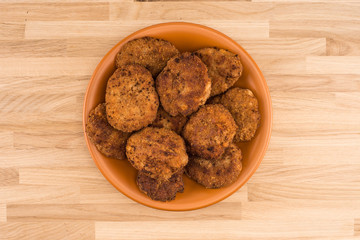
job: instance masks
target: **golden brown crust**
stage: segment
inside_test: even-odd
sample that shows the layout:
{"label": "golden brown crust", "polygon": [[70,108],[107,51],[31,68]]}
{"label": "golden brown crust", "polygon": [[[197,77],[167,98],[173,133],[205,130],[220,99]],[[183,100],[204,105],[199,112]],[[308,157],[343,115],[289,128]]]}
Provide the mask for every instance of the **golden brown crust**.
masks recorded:
{"label": "golden brown crust", "polygon": [[219,188],[230,184],[234,182],[238,177],[242,169],[242,157],[241,150],[232,143],[226,150],[223,156],[218,159],[214,160],[209,160],[197,157],[191,156],[189,158],[189,162],[186,168],[186,172],[189,177],[193,179],[207,188]]}
{"label": "golden brown crust", "polygon": [[201,107],[199,111],[192,115],[183,130],[183,135],[189,146],[189,150],[192,154],[208,159],[216,159],[221,156],[232,141],[235,135],[237,127],[235,122],[229,111],[223,106],[219,104],[212,104]]}
{"label": "golden brown crust", "polygon": [[127,65],[117,69],[108,81],[106,91],[106,97],[105,95],[107,118],[110,125],[119,130],[126,132],[130,132],[138,130],[150,124],[155,120],[157,111],[159,104],[158,96],[154,86],[154,81],[149,71],[139,65]]}
{"label": "golden brown crust", "polygon": [[130,162],[137,170],[141,170],[149,176],[153,178],[165,180],[169,179],[172,175],[184,167],[188,163],[188,158],[184,141],[181,137],[171,130],[164,128],[159,128],[147,127],[134,134],[128,139],[126,147],[126,154]]}
{"label": "golden brown crust", "polygon": [[160,99],[161,103],[165,110],[172,116],[176,116],[180,114],[183,116],[187,116],[198,110],[199,106],[203,105],[210,95],[211,87],[211,81],[208,77],[207,73],[207,69],[204,63],[197,57],[193,54],[186,52],[169,60],[166,67],[163,70],[158,76],[156,80],[156,86]]}
{"label": "golden brown crust", "polygon": [[139,170],[136,181],[139,188],[142,192],[149,196],[152,200],[163,201],[170,201],[175,199],[177,192],[183,192],[184,188],[183,177],[183,169],[173,175],[168,180],[162,181],[157,180],[150,177],[145,173]]}
{"label": "golden brown crust", "polygon": [[178,134],[180,134],[183,128],[187,121],[187,118],[180,115],[174,117],[170,115],[160,106],[158,110],[156,118],[152,124],[151,125],[151,126],[161,128],[166,128],[172,130]]}
{"label": "golden brown crust", "polygon": [[248,141],[252,139],[255,135],[256,131],[260,124],[260,118],[261,118],[258,106],[258,100],[254,95],[251,90],[247,89],[237,88],[229,89],[225,94],[221,96],[221,104],[225,106],[230,112],[234,118],[238,126],[238,129],[234,139],[235,142],[244,141]]}
{"label": "golden brown crust", "polygon": [[130,135],[130,133],[123,132],[115,129],[109,124],[107,120],[106,115],[105,103],[100,104],[94,109],[90,111],[88,119],[88,123],[86,125],[86,131],[87,135],[101,153],[108,157],[112,158],[121,159],[126,159],[125,152],[126,141]]}
{"label": "golden brown crust", "polygon": [[239,56],[227,50],[213,47],[209,48],[204,48],[196,51],[195,54],[204,62],[208,69],[208,74],[210,79],[212,83],[211,92],[211,96],[215,96],[224,92],[235,84],[236,81],[238,81],[242,74],[243,68]]}
{"label": "golden brown crust", "polygon": [[143,66],[148,69],[151,73],[153,77],[156,77],[165,66],[168,60],[179,53],[173,44],[165,40],[149,37],[142,37],[144,38],[135,39],[128,42],[123,46],[119,52],[116,57],[116,66],[121,67],[128,64],[139,64]]}

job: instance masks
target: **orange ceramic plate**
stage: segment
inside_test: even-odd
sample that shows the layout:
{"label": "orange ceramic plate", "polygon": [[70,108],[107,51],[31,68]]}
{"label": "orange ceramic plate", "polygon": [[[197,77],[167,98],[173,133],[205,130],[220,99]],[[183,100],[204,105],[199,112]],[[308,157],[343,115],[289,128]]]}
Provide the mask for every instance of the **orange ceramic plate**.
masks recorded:
{"label": "orange ceramic plate", "polygon": [[219,189],[206,189],[185,176],[184,177],[185,189],[183,193],[178,193],[175,200],[168,202],[153,201],[144,194],[140,192],[135,182],[136,176],[136,170],[126,161],[121,161],[108,158],[101,154],[85,135],[86,142],[93,159],[99,169],[108,181],[123,194],[136,201],[147,206],[159,209],[181,211],[202,208],[218,202],[231,195],[247,182],[254,173],[260,164],[266,152],[270,139],[272,123],[272,109],[270,96],[266,81],[257,65],[247,52],[237,43],[225,35],[213,29],[200,25],[189,23],[174,22],[155,25],[142,29],[130,35],[122,40],[117,44],[108,52],[97,66],[88,86],[84,101],[83,118],[83,123],[84,131],[87,121],[87,117],[91,109],[95,108],[99,103],[104,102],[104,98],[106,85],[108,79],[115,69],[114,62],[116,54],[124,44],[130,40],[146,36],[150,36],[167,40],[171,42],[181,51],[193,51],[201,48],[214,46],[227,49],[240,55],[244,68],[244,73],[237,85],[243,87],[251,89],[258,98],[261,117],[261,124],[254,139],[248,143],[241,144],[239,145],[243,153],[243,169],[237,181],[226,187]]}

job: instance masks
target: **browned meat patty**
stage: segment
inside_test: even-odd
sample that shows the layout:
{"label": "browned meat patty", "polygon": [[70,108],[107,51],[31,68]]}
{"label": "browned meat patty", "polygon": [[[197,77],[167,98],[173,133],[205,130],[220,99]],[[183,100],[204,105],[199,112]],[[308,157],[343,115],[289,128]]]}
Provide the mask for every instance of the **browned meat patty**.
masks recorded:
{"label": "browned meat patty", "polygon": [[126,159],[125,152],[126,141],[130,135],[130,133],[123,132],[115,129],[109,124],[107,120],[106,115],[105,103],[100,104],[94,109],[90,111],[88,119],[88,123],[86,125],[86,131],[87,135],[101,153],[108,157],[112,158],[121,159]]}
{"label": "browned meat patty", "polygon": [[252,139],[255,135],[256,131],[260,124],[260,120],[261,118],[258,106],[258,101],[251,90],[247,89],[238,88],[234,88],[229,90],[221,96],[220,103],[228,109],[234,118],[238,126],[238,129],[234,139],[235,142],[244,141],[248,141]]}
{"label": "browned meat patty", "polygon": [[210,79],[212,83],[211,92],[211,96],[215,96],[224,92],[235,84],[236,81],[238,81],[242,74],[243,68],[239,56],[227,50],[213,47],[209,48],[204,48],[197,51],[194,53],[204,62],[208,69],[208,74]]}
{"label": "browned meat patty", "polygon": [[180,115],[173,117],[166,112],[162,107],[159,107],[155,121],[151,124],[151,126],[161,128],[166,128],[174,131],[179,134],[180,134],[183,128],[183,127],[187,121],[187,118]]}
{"label": "browned meat patty", "polygon": [[141,170],[150,177],[161,180],[166,180],[185,166],[188,162],[188,158],[184,141],[181,137],[171,130],[164,128],[159,128],[147,127],[134,134],[128,139],[126,147],[126,154],[130,162],[137,170]]}
{"label": "browned meat patty", "polygon": [[144,38],[135,39],[128,42],[123,46],[117,55],[116,60],[116,67],[122,67],[128,64],[139,64],[143,66],[148,69],[151,73],[153,77],[156,77],[166,65],[167,61],[171,58],[180,53],[173,44],[165,40],[149,37],[142,37]]}
{"label": "browned meat patty", "polygon": [[142,171],[139,171],[136,181],[139,188],[142,192],[149,196],[152,200],[163,201],[170,201],[175,199],[177,192],[184,192],[183,173],[183,169],[173,175],[168,180],[162,181],[157,180],[150,177]]}
{"label": "browned meat patty", "polygon": [[183,136],[189,145],[189,150],[191,154],[208,159],[216,159],[221,156],[232,141],[235,135],[237,127],[235,122],[229,111],[223,106],[219,104],[201,106],[199,111],[192,115],[183,130]]}
{"label": "browned meat patty", "polygon": [[175,116],[180,114],[183,116],[187,116],[198,110],[199,107],[204,104],[210,95],[211,87],[211,80],[208,78],[207,69],[205,65],[198,57],[191,53],[186,52],[169,60],[166,67],[163,70],[158,76],[156,80],[156,87],[163,107],[170,115]]}
{"label": "browned meat patty", "polygon": [[223,156],[215,160],[209,160],[198,157],[190,156],[189,162],[186,168],[186,172],[189,177],[193,179],[207,188],[219,188],[230,184],[236,181],[242,169],[242,157],[241,150],[232,143],[226,150]]}
{"label": "browned meat patty", "polygon": [[130,132],[138,130],[150,124],[155,120],[159,103],[158,97],[154,85],[154,81],[149,71],[140,65],[127,65],[117,69],[108,81],[106,91],[106,97],[105,95],[107,118],[109,123],[116,129],[126,132]]}

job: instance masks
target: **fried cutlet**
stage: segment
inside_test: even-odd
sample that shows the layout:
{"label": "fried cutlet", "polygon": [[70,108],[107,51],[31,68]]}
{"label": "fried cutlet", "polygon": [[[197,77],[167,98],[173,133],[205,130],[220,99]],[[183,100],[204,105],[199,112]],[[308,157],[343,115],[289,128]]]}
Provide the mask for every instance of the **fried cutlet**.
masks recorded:
{"label": "fried cutlet", "polygon": [[198,110],[199,107],[204,104],[210,95],[211,87],[211,81],[208,76],[206,66],[198,57],[191,53],[186,52],[169,60],[166,66],[156,79],[156,86],[163,108],[172,116],[182,115],[183,116],[187,116]]}
{"label": "fried cutlet", "polygon": [[234,139],[235,142],[244,141],[248,141],[252,139],[255,135],[256,131],[260,124],[260,118],[261,118],[258,105],[258,101],[252,91],[248,89],[236,88],[232,88],[222,95],[220,99],[220,103],[228,109],[234,118],[238,126],[238,129]]}
{"label": "fried cutlet", "polygon": [[140,190],[154,200],[161,201],[170,201],[174,199],[179,191],[180,193],[184,191],[183,174],[183,168],[182,170],[174,174],[167,180],[163,181],[159,181],[158,179],[154,179],[150,177],[142,171],[139,171],[136,181],[138,186]]}
{"label": "fried cutlet", "polygon": [[151,126],[161,128],[167,128],[174,131],[178,134],[180,134],[183,128],[183,127],[187,121],[187,118],[180,115],[174,117],[170,115],[160,106],[158,110],[156,119],[154,121],[151,125]]}
{"label": "fried cutlet", "polygon": [[183,136],[189,146],[190,153],[197,156],[208,159],[217,159],[223,154],[232,141],[235,135],[237,127],[235,122],[229,111],[225,107],[220,104],[209,104],[211,105],[206,105],[200,108],[199,111],[192,115],[186,124],[183,130]]}
{"label": "fried cutlet", "polygon": [[173,44],[165,40],[155,38],[151,37],[142,37],[144,38],[135,39],[128,42],[123,46],[119,52],[116,57],[116,67],[122,67],[128,64],[139,64],[143,66],[148,69],[151,73],[153,77],[156,77],[166,65],[167,61],[171,58],[180,53]]}
{"label": "fried cutlet", "polygon": [[118,68],[110,78],[107,84],[105,100],[106,104],[107,119],[111,126],[119,130],[126,132],[130,132],[138,130],[150,124],[155,120],[159,104],[158,96],[154,86],[154,81],[149,71],[140,65],[127,65]]}
{"label": "fried cutlet", "polygon": [[196,51],[195,54],[204,62],[208,69],[208,74],[210,79],[212,83],[211,90],[211,97],[222,93],[234,85],[236,81],[238,81],[242,74],[243,68],[242,64],[238,55],[231,52],[227,50],[213,47],[209,48],[204,48]]}
{"label": "fried cutlet", "polygon": [[106,115],[105,103],[100,104],[94,109],[90,111],[88,119],[88,123],[86,125],[86,131],[87,135],[101,153],[108,157],[112,158],[121,159],[126,159],[125,152],[126,141],[130,135],[130,133],[123,132],[115,129],[109,124],[107,120]]}
{"label": "fried cutlet", "polygon": [[185,143],[183,139],[173,131],[165,128],[159,128],[147,127],[136,133],[135,133],[128,139],[126,147],[126,154],[130,162],[137,170],[142,171],[150,177],[161,180],[166,180],[185,166],[188,161],[188,157],[186,151]]}
{"label": "fried cutlet", "polygon": [[230,184],[234,182],[238,177],[242,169],[242,154],[240,149],[233,144],[231,144],[226,150],[224,154],[219,158],[215,160],[209,160],[202,158],[193,156],[189,156],[189,162],[186,168],[186,174],[194,180],[207,188],[219,188]]}

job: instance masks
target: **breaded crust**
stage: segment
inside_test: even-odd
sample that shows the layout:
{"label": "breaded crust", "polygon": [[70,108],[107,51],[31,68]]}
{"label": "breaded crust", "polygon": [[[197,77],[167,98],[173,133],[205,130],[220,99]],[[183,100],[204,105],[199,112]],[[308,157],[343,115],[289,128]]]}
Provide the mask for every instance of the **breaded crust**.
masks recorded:
{"label": "breaded crust", "polygon": [[242,169],[242,154],[240,149],[233,144],[231,144],[226,150],[223,156],[218,159],[214,160],[209,160],[197,157],[191,156],[190,157],[188,165],[186,167],[186,172],[188,176],[200,184],[201,184],[207,188],[219,188],[230,184],[234,182],[238,177]]}
{"label": "breaded crust", "polygon": [[153,77],[156,77],[165,66],[168,60],[179,53],[173,44],[165,40],[149,37],[142,37],[144,38],[135,39],[128,42],[123,46],[119,52],[116,57],[116,67],[122,67],[128,64],[139,64],[143,66],[148,69],[151,73]]}
{"label": "breaded crust", "polygon": [[256,131],[260,124],[260,120],[261,118],[258,106],[258,100],[250,89],[234,88],[229,90],[222,96],[220,101],[222,105],[226,107],[230,112],[234,118],[238,126],[238,129],[234,139],[235,142],[244,141],[248,141],[252,139],[255,135]]}
{"label": "breaded crust", "polygon": [[170,115],[160,106],[158,110],[156,118],[152,124],[151,125],[151,126],[161,128],[166,128],[172,130],[178,134],[180,134],[183,128],[183,127],[187,121],[187,118],[180,115],[173,117]]}
{"label": "breaded crust", "polygon": [[184,141],[181,137],[171,130],[164,128],[159,128],[147,127],[134,134],[128,139],[126,147],[126,154],[130,162],[137,170],[141,170],[150,177],[161,180],[166,180],[185,166],[188,162],[188,158]]}
{"label": "breaded crust", "polygon": [[221,156],[232,141],[235,135],[237,127],[235,122],[229,111],[223,106],[219,104],[212,104],[201,107],[199,111],[192,115],[183,130],[183,136],[188,144],[190,153],[197,156],[208,159],[216,159]]}
{"label": "breaded crust", "polygon": [[105,95],[107,118],[110,125],[119,130],[126,132],[130,132],[138,130],[150,124],[155,120],[159,103],[158,97],[154,85],[154,81],[149,71],[140,65],[127,65],[117,69],[108,81],[106,91],[106,97]]}
{"label": "breaded crust", "polygon": [[126,159],[125,151],[126,141],[130,135],[130,133],[123,132],[115,129],[109,124],[107,120],[106,115],[105,103],[103,103],[98,105],[95,109],[91,110],[88,117],[88,122],[86,125],[86,131],[87,135],[101,153],[108,157],[112,158],[121,159]]}
{"label": "breaded crust", "polygon": [[242,64],[238,55],[231,52],[227,50],[213,47],[209,48],[204,48],[197,51],[194,53],[204,62],[208,69],[208,74],[210,79],[212,83],[211,92],[211,96],[215,96],[224,92],[235,84],[236,81],[238,81],[242,74],[243,68]]}
{"label": "breaded crust", "polygon": [[157,180],[150,177],[142,171],[139,171],[136,181],[139,188],[142,192],[149,196],[152,200],[163,201],[170,201],[175,199],[177,192],[184,192],[183,173],[183,169],[173,175],[168,180],[162,181]]}
{"label": "breaded crust", "polygon": [[187,116],[198,110],[199,107],[204,104],[210,95],[211,87],[211,80],[208,78],[207,69],[205,65],[198,57],[191,53],[186,52],[169,60],[166,67],[163,70],[158,76],[156,80],[156,86],[163,108],[172,116],[176,116],[180,114],[183,116]]}

